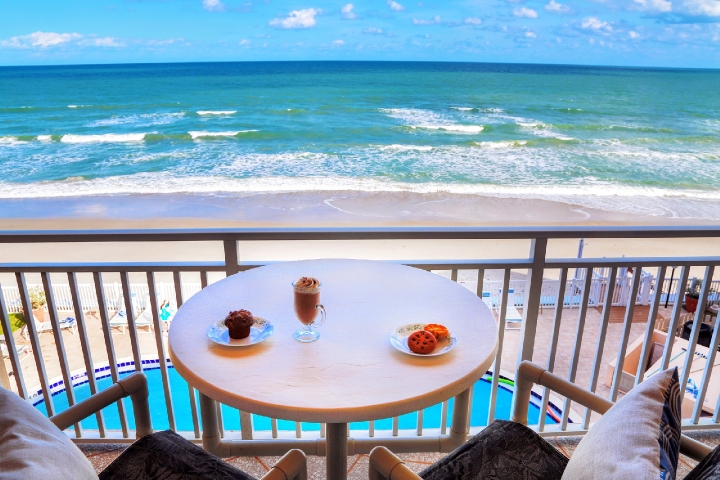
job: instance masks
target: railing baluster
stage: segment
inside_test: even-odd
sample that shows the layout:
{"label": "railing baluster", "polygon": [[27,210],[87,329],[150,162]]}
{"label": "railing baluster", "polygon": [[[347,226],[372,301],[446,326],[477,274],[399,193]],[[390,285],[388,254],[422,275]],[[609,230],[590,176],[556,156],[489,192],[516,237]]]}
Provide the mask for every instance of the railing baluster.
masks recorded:
{"label": "railing baluster", "polygon": [[374,437],[375,429],[375,422],[376,421],[373,420],[369,421],[368,434],[369,437]]}
{"label": "railing baluster", "polygon": [[242,440],[253,440],[253,426],[251,413],[245,412],[240,412],[241,436]]}
{"label": "railing baluster", "polygon": [[[42,272],[41,276],[46,299],[47,306],[53,333],[55,337],[55,342],[58,359],[69,407],[75,405],[75,394],[67,358],[66,351],[58,317],[54,293],[50,276],[47,272]],[[82,438],[82,429],[80,423],[74,424],[76,438]]]}
{"label": "railing baluster", "polygon": [[695,350],[696,350],[698,339],[702,323],[705,313],[705,308],[712,279],[714,272],[714,266],[707,266],[703,281],[695,315],[685,358],[684,366],[680,381],[680,387],[684,390],[688,381],[690,373]]}
{"label": "railing baluster", "polygon": [[[575,381],[580,355],[586,317],[589,306],[589,296],[592,283],[593,269],[594,268],[590,267],[585,270],[585,278],[583,282],[581,303],[579,310],[577,327],[572,356],[569,368],[568,379],[571,383]],[[571,401],[566,397],[564,401],[561,429],[566,430],[568,422]]]}
{"label": "railing baluster", "polygon": [[479,269],[478,272],[478,277],[477,282],[476,293],[478,297],[482,298],[484,280],[484,276],[485,270],[483,269]]}
{"label": "railing baluster", "polygon": [[[610,317],[617,276],[617,267],[611,267],[608,279],[599,330],[589,388],[591,392],[595,393],[600,372],[602,356]],[[589,428],[592,411],[586,407],[583,422],[583,429]]]}
{"label": "railing baluster", "polygon": [[451,279],[453,282],[457,282],[458,280],[458,269],[452,269],[451,272]]}
{"label": "railing baluster", "polygon": [[[551,340],[546,370],[553,372],[558,343],[559,335],[564,304],[565,288],[566,288],[568,271],[566,267],[560,271],[558,290],[558,295],[556,301]],[[545,413],[547,409],[549,401],[549,389],[545,386],[543,389],[539,419],[538,430],[542,432],[545,426],[546,417]]]}
{"label": "railing baluster", "polygon": [[423,425],[424,411],[422,410],[418,410],[417,413],[417,436],[422,436],[423,432]]}
{"label": "railing baluster", "polygon": [[619,348],[616,361],[616,365],[611,388],[609,401],[616,402],[623,370],[627,347],[631,330],[635,304],[637,299],[637,295],[641,279],[641,267],[635,266],[633,270],[633,278],[628,298]]}
{"label": "railing baluster", "polygon": [[669,364],[675,337],[675,333],[677,330],[680,317],[682,310],[682,304],[681,295],[686,289],[690,268],[688,267],[682,267],[679,279],[677,281],[677,289],[676,298],[674,302],[672,314],[670,323],[668,327],[667,335],[661,363],[661,370],[665,370],[668,368]]}
{"label": "railing baluster", "polygon": [[498,322],[498,346],[496,356],[494,362],[488,413],[487,421],[487,425],[491,425],[495,420],[495,415],[497,395],[498,384],[501,366],[502,353],[505,330],[505,326],[507,311],[507,307],[509,291],[509,285],[511,273],[511,269],[506,269],[504,273],[503,284],[500,303],[500,312]]}
{"label": "railing baluster", "polygon": [[24,379],[21,362],[16,350],[16,346],[6,302],[0,285],[0,324],[2,327],[9,356],[13,370],[19,396],[24,399],[28,399],[28,394]]}
{"label": "railing baluster", "polygon": [[[154,272],[147,272],[147,279],[149,292],[148,295],[151,306],[152,319],[154,328],[154,333],[164,391],[167,415],[170,429],[176,431],[176,422],[169,375],[167,360],[166,346],[163,335],[158,306],[158,302],[155,276]],[[199,433],[196,429],[196,439]],[[193,418],[194,422],[197,419]]]}
{"label": "railing baluster", "polygon": [[[138,334],[135,319],[136,316],[133,302],[132,301],[132,293],[130,289],[129,278],[128,272],[120,272],[121,284],[125,305],[127,322],[134,362],[136,371],[141,371],[143,370],[139,345]],[[140,302],[139,297],[137,302]]]}
{"label": "railing baluster", "polygon": [[398,436],[399,432],[399,417],[393,417],[392,420],[392,435],[394,436]]}
{"label": "railing baluster", "polygon": [[664,279],[666,268],[665,266],[659,266],[657,274],[656,286],[652,300],[641,352],[635,379],[635,387],[644,380],[644,375],[653,345],[653,334],[657,318],[662,290],[661,285],[662,279]]}
{"label": "railing baluster", "polygon": [[201,290],[207,287],[208,283],[208,272],[204,270],[200,272],[201,284]]}
{"label": "railing baluster", "polygon": [[301,422],[295,422],[295,426],[296,438],[300,438],[302,437]]}
{"label": "railing baluster", "polygon": [[[93,395],[98,391],[91,350],[88,338],[88,332],[79,290],[75,271],[67,273],[72,303],[77,325],[78,335],[82,351],[90,393]],[[101,438],[105,438],[105,421],[101,410],[95,413],[99,434]]]}
{"label": "railing baluster", "polygon": [[277,438],[278,436],[278,428],[277,419],[273,418],[271,420],[271,426],[272,438]]}
{"label": "railing baluster", "polygon": [[320,429],[320,436],[321,438],[325,438],[326,434],[326,423],[322,423]]}
{"label": "railing baluster", "polygon": [[50,389],[43,357],[31,302],[24,274],[23,272],[16,272],[16,278],[19,289],[24,312],[25,324],[30,340],[36,365],[48,416],[56,414]]}
{"label": "railing baluster", "polygon": [[714,366],[718,348],[718,343],[720,339],[718,335],[719,328],[715,328],[713,332],[701,382],[697,398],[695,400],[695,405],[692,414],[692,424],[698,424],[704,401],[712,372]]}
{"label": "railing baluster", "polygon": [[[193,423],[194,433],[196,438],[201,438],[201,433],[199,419],[198,407],[194,388],[188,383],[188,393],[190,401],[191,414]],[[173,273],[173,283],[177,308],[183,305],[182,282],[181,272],[177,271]],[[201,274],[201,283],[203,289],[207,284],[207,272],[203,271]],[[170,327],[168,326],[168,332]]]}
{"label": "railing baluster", "polygon": [[[96,295],[99,307],[98,308],[105,341],[106,350],[112,379],[114,383],[118,382],[119,376],[112,335],[111,328],[109,323],[107,306],[105,298],[104,287],[102,279],[102,274],[94,271],[93,275],[96,291]],[[124,405],[123,400],[118,400],[117,405],[124,439],[129,437],[127,418]]]}
{"label": "railing baluster", "polygon": [[520,337],[520,343],[518,351],[517,364],[525,360],[532,360],[536,333],[545,264],[548,238],[536,238],[531,241],[530,258],[532,265],[528,270],[524,300],[523,316]]}

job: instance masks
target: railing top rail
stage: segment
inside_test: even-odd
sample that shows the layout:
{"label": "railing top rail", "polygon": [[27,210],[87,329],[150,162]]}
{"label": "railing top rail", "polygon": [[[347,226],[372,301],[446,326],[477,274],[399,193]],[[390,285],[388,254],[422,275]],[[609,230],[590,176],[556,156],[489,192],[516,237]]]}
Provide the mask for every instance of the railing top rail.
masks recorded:
{"label": "railing top rail", "polygon": [[671,238],[698,237],[720,237],[720,226],[702,226],[582,227],[551,226],[547,227],[391,227],[313,228],[247,228],[225,229],[151,229],[107,230],[0,230],[0,243],[98,242],[157,241],[204,241],[237,240],[245,241],[264,240],[337,240],[410,239],[522,239],[545,238],[551,239],[574,238]]}

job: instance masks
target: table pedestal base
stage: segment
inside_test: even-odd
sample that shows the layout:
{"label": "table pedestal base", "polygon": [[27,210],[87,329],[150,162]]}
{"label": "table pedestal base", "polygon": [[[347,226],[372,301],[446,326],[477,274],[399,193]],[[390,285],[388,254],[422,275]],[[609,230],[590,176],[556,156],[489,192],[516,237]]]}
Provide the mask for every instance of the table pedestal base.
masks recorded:
{"label": "table pedestal base", "polygon": [[348,423],[326,423],[327,446],[326,459],[326,467],[327,471],[326,478],[330,479],[347,480],[347,447],[348,427]]}

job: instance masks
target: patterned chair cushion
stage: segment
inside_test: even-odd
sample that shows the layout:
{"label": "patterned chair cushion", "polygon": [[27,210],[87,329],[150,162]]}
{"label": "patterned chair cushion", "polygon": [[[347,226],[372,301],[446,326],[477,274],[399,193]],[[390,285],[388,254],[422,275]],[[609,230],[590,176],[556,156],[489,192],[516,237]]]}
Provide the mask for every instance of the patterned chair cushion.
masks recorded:
{"label": "patterned chair cushion", "polygon": [[720,446],[716,448],[695,467],[685,478],[685,480],[716,480],[720,478]]}
{"label": "patterned chair cushion", "polygon": [[254,478],[224,462],[171,431],[167,430],[146,436],[138,440],[129,447],[104,470],[99,476],[101,480],[187,480],[191,479],[224,480],[236,479],[241,480],[255,480]]}
{"label": "patterned chair cushion", "polygon": [[614,405],[589,431],[579,443],[571,458],[563,476],[567,480],[590,480],[596,478],[599,471],[606,478],[621,480],[651,479],[670,480],[675,478],[679,454],[681,407],[682,393],[676,368],[656,373],[634,388]]}
{"label": "patterned chair cushion", "polygon": [[504,480],[508,479],[539,480],[547,480],[560,479],[568,462],[567,458],[532,430],[518,423],[498,420],[470,440],[442,459],[420,473],[421,477],[426,480]]}

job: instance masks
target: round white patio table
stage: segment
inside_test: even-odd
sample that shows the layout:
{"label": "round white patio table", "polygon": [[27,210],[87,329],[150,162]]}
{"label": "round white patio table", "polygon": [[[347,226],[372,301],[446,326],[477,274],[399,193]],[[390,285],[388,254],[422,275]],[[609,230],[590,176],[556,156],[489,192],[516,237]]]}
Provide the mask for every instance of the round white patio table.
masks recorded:
{"label": "round white patio table", "polygon": [[[249,412],[274,418],[327,424],[327,479],[345,480],[347,469],[347,424],[396,416],[423,409],[458,395],[465,395],[461,404],[467,405],[470,388],[487,370],[494,359],[497,347],[497,326],[492,314],[480,298],[457,283],[424,270],[386,262],[336,259],[276,263],[233,275],[207,287],[184,303],[175,316],[169,334],[169,351],[174,367],[187,382],[201,393],[204,445],[220,442],[215,401]],[[444,323],[457,338],[457,347],[444,355],[433,357],[410,356],[395,349],[389,342],[390,333],[399,325],[415,323]],[[262,343],[242,348],[225,347],[211,342],[206,335],[208,328],[232,310],[246,309],[274,324],[274,334]],[[294,314],[292,282],[302,276],[314,276],[322,281],[321,300],[327,311],[327,322],[318,329],[321,338],[308,344],[293,340],[293,333],[302,326]],[[451,432],[467,434],[467,409],[456,407]],[[215,448],[216,455],[230,451]]]}

